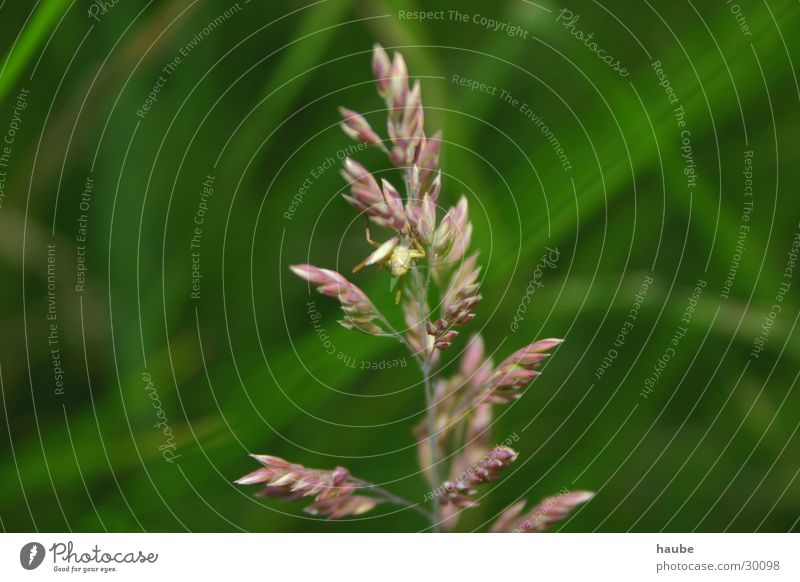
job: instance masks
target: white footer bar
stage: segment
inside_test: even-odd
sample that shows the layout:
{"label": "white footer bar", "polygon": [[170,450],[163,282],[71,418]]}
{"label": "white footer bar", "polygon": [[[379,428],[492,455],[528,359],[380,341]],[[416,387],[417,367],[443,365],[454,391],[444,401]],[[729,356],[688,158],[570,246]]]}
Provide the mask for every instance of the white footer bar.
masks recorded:
{"label": "white footer bar", "polygon": [[204,580],[225,575],[224,582],[259,580],[314,580],[358,582],[362,580],[510,580],[572,579],[635,580],[800,580],[800,536],[791,534],[342,534],[196,534],[0,534],[0,580],[165,580],[197,574]]}

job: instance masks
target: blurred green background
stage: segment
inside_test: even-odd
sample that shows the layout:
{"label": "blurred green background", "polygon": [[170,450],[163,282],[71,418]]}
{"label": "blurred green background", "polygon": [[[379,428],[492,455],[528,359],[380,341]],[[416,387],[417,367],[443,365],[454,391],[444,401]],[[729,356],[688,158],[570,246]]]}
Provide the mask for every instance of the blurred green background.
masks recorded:
{"label": "blurred green background", "polygon": [[[561,531],[797,531],[800,493],[798,275],[790,270],[798,223],[799,38],[800,6],[795,0],[760,2],[541,2],[169,1],[100,3],[49,1],[0,3],[0,130],[7,140],[0,211],[2,290],[0,373],[2,380],[0,519],[5,531],[418,531],[427,526],[417,515],[383,506],[359,519],[331,523],[304,516],[301,503],[264,502],[231,481],[255,468],[246,453],[272,453],[312,467],[346,466],[355,474],[420,502],[427,488],[417,468],[411,427],[422,419],[423,397],[417,371],[398,343],[343,330],[335,302],[313,294],[287,271],[287,264],[309,261],[346,272],[367,254],[362,222],[342,199],[337,154],[350,143],[337,126],[339,104],[361,111],[384,134],[382,107],[371,82],[370,53],[374,41],[403,51],[412,76],[422,79],[427,131],[443,128],[444,206],[466,192],[484,267],[483,300],[471,329],[480,330],[500,358],[536,337],[567,339],[520,401],[502,409],[494,431],[497,441],[517,432],[520,461],[461,525],[473,531],[517,498],[537,500],[564,488],[598,490],[597,497],[561,527]],[[385,274],[365,270],[353,279],[399,322]],[[546,247],[558,249],[559,261],[543,272],[517,332],[510,326]],[[327,352],[307,312],[313,298],[330,342],[355,368]],[[603,62],[574,32],[580,30],[628,69],[624,77]],[[625,341],[615,343],[645,279],[652,281]],[[373,170],[389,171],[382,156],[373,150],[353,156]],[[362,372],[361,362],[404,359],[408,366]],[[681,322],[699,280],[706,282],[688,326]],[[406,11],[443,10],[443,20],[406,19]],[[453,74],[498,89],[481,92],[453,82]],[[520,27],[517,35],[484,23],[482,17]],[[159,420],[173,432],[175,449],[167,448]],[[203,220],[197,248],[190,247],[199,211]],[[672,345],[675,353],[657,374],[654,370]],[[558,160],[552,138],[562,147],[570,167]],[[523,103],[542,120],[538,126],[524,114]],[[202,275],[192,298],[193,268]],[[678,101],[669,102],[665,77]]]}

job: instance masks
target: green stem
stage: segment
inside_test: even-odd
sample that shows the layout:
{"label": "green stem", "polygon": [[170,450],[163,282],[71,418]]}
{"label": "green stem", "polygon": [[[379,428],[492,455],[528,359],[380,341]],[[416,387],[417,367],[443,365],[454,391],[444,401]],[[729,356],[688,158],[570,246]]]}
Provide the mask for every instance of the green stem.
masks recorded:
{"label": "green stem", "polygon": [[380,321],[389,333],[385,335],[392,336],[407,348],[422,370],[423,362],[421,358],[420,358],[411,345],[401,333],[393,326],[389,322],[381,312],[375,308],[375,312]]}
{"label": "green stem", "polygon": [[[432,486],[436,488],[440,484],[438,462],[438,440],[436,422],[437,415],[435,395],[432,384],[432,352],[426,347],[422,355],[420,368],[422,372],[426,399],[426,406],[428,441],[430,460],[430,473]],[[424,284],[418,270],[414,270],[414,278],[416,285],[417,299],[419,303],[419,311],[422,315],[421,325],[423,334],[427,334],[427,324],[429,319],[428,306],[428,287],[430,279],[430,270],[429,270]],[[432,498],[432,519],[431,524],[433,532],[440,532],[440,498],[434,494]],[[430,248],[426,254],[430,258]]]}
{"label": "green stem", "polygon": [[[432,485],[435,489],[439,484],[437,451],[438,445],[438,439],[436,429],[436,406],[435,395],[432,388],[430,369],[431,371],[430,358],[426,356],[426,360],[423,371],[425,388],[427,421],[428,443],[430,451],[430,472]],[[434,494],[432,497],[432,504],[431,525],[434,532],[440,532],[440,501],[438,495]]]}
{"label": "green stem", "polygon": [[433,520],[432,515],[418,504],[415,504],[401,497],[396,495],[385,489],[368,481],[362,479],[350,477],[361,487],[369,490],[389,503],[414,510],[428,520]]}
{"label": "green stem", "polygon": [[[432,487],[437,487],[439,483],[437,451],[436,416],[436,402],[431,380],[432,363],[430,350],[426,349],[421,355],[416,352],[403,335],[396,330],[376,307],[377,317],[389,333],[406,346],[418,364],[423,376],[426,404],[428,443],[430,450],[430,471]],[[424,285],[417,270],[413,270],[420,312],[423,318],[421,324],[424,335],[427,325],[428,318],[427,305],[427,291],[430,274]],[[422,510],[431,523],[431,527],[434,532],[440,532],[440,502],[438,496],[434,494],[432,498],[432,509],[431,513]],[[386,490],[387,495],[393,495]],[[380,489],[376,488],[376,492]]]}

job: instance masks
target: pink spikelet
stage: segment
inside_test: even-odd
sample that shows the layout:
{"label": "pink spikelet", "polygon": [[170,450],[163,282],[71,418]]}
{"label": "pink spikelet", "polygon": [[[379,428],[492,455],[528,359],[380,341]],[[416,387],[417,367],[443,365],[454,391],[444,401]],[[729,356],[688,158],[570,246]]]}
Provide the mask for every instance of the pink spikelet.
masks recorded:
{"label": "pink spikelet", "polygon": [[478,492],[472,487],[493,481],[498,478],[502,469],[506,468],[517,459],[518,453],[509,447],[505,446],[498,446],[494,448],[474,465],[465,470],[455,481],[447,481],[443,483],[439,493],[443,504],[451,503],[460,508],[472,507],[478,504],[474,496]]}
{"label": "pink spikelet", "polygon": [[348,470],[342,467],[337,467],[330,471],[307,468],[298,464],[291,463],[279,457],[268,455],[251,455],[264,466],[238,479],[236,483],[242,485],[263,485],[260,495],[267,497],[275,497],[289,500],[310,497],[315,501],[304,510],[313,515],[324,515],[332,519],[361,514],[375,507],[380,500],[352,493],[361,486],[360,482],[353,480]]}
{"label": "pink spikelet", "polygon": [[401,231],[406,225],[406,219],[402,201],[396,189],[387,182],[383,180],[383,190],[378,184],[374,177],[360,163],[346,157],[341,174],[350,185],[350,194],[342,195],[354,208],[363,213],[377,225]]}
{"label": "pink spikelet", "polygon": [[560,339],[547,339],[535,342],[519,350],[504,360],[487,380],[483,387],[483,391],[478,397],[477,402],[484,400],[496,403],[506,403],[521,397],[523,389],[535,378],[540,374],[539,368],[542,361],[550,355],[548,351],[564,341]]}
{"label": "pink spikelet", "polygon": [[476,316],[471,310],[481,301],[481,296],[478,292],[480,285],[477,281],[481,268],[476,266],[477,255],[472,255],[460,265],[452,277],[443,297],[441,318],[428,325],[428,333],[434,337],[434,344],[437,349],[447,349],[458,334],[454,327],[466,325]]}
{"label": "pink spikelet", "polygon": [[339,300],[345,316],[339,323],[349,329],[356,328],[372,334],[382,334],[383,330],[374,321],[378,315],[372,303],[363,291],[348,281],[337,272],[307,264],[300,264],[289,267],[295,274],[317,286],[317,291],[325,295]]}
{"label": "pink spikelet", "polygon": [[345,133],[354,140],[369,145],[380,148],[383,147],[382,141],[362,115],[356,112],[340,106],[339,111],[343,118],[341,126]]}
{"label": "pink spikelet", "polygon": [[575,491],[561,494],[544,499],[529,512],[522,516],[525,502],[521,501],[509,507],[503,512],[492,526],[491,531],[497,533],[503,532],[528,533],[545,531],[550,525],[567,517],[576,507],[589,501],[594,497],[594,493],[586,491]]}

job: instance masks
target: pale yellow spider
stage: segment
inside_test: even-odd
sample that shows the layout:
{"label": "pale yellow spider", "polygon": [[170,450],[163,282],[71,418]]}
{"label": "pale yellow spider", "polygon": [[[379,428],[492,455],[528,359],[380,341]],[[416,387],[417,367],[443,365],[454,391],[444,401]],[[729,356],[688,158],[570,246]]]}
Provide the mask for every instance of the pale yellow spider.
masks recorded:
{"label": "pale yellow spider", "polygon": [[[398,236],[393,237],[381,244],[371,240],[369,226],[366,231],[367,242],[376,249],[363,261],[353,268],[354,273],[366,266],[375,265],[380,269],[388,263],[392,275],[398,279],[404,276],[410,269],[414,268],[413,261],[425,258],[426,253],[415,238],[411,238],[414,248],[408,246],[402,242]],[[396,303],[399,303],[401,293],[399,288],[396,297]]]}

